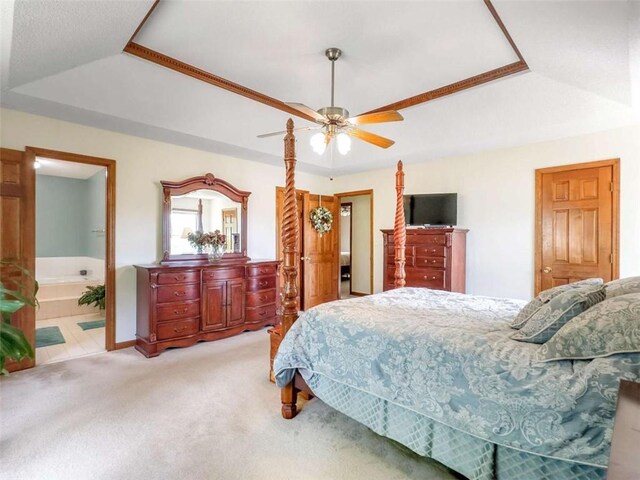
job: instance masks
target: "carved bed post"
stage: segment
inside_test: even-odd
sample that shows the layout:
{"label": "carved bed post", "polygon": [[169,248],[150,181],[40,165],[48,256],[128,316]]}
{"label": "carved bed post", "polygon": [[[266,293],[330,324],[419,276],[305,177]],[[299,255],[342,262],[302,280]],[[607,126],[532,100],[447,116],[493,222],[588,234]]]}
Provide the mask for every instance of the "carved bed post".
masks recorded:
{"label": "carved bed post", "polygon": [[405,257],[406,229],[403,200],[404,186],[404,174],[402,161],[398,161],[396,176],[396,209],[394,227],[395,272],[394,275],[394,288],[400,288],[405,286]]}
{"label": "carved bed post", "polygon": [[[281,331],[282,339],[298,317],[297,287],[296,282],[298,274],[298,259],[301,252],[297,252],[299,232],[298,212],[295,185],[295,137],[293,133],[294,125],[292,119],[288,119],[286,128],[287,132],[284,139],[285,150],[286,182],[284,194],[283,218],[282,222],[283,268],[284,283],[283,288],[283,310]],[[281,389],[282,414],[284,418],[289,419],[293,418],[297,412],[296,404],[298,392],[293,381]]]}

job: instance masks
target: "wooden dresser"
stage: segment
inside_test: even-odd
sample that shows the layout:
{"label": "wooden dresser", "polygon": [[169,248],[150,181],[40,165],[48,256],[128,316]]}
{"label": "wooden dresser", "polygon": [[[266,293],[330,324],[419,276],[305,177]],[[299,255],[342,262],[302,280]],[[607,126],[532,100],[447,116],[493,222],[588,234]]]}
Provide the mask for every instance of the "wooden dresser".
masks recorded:
{"label": "wooden dresser", "polygon": [[[406,243],[406,287],[420,287],[464,293],[465,289],[466,249],[466,235],[469,230],[456,228],[407,228]],[[382,230],[384,241],[384,274],[383,287],[385,291],[394,288],[394,247],[393,230]]]}
{"label": "wooden dresser", "polygon": [[194,263],[184,262],[166,265],[136,265],[137,275],[137,318],[136,349],[148,357],[156,356],[167,348],[191,346],[199,341],[215,340],[235,335],[247,330],[257,330],[269,325],[275,325],[278,299],[278,261],[223,262],[214,263]]}

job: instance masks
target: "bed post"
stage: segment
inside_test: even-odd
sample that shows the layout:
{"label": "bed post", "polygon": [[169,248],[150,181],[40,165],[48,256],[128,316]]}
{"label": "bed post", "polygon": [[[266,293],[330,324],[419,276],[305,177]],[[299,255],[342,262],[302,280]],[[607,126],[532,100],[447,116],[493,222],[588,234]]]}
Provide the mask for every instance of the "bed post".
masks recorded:
{"label": "bed post", "polygon": [[402,161],[398,161],[396,176],[396,209],[394,227],[395,272],[394,275],[394,288],[401,288],[405,286],[405,256],[406,234],[406,226],[405,222],[403,198],[404,188],[404,174]]}
{"label": "bed post", "polygon": [[[284,194],[283,217],[281,229],[283,252],[283,311],[281,329],[282,339],[298,317],[297,287],[296,282],[298,274],[298,260],[301,253],[297,251],[299,233],[298,212],[295,188],[295,137],[293,133],[294,124],[292,119],[288,119],[286,127],[287,132],[284,138],[285,152],[284,158],[286,169],[286,182]],[[281,389],[282,416],[287,419],[293,418],[297,412],[296,402],[298,393],[293,380]]]}

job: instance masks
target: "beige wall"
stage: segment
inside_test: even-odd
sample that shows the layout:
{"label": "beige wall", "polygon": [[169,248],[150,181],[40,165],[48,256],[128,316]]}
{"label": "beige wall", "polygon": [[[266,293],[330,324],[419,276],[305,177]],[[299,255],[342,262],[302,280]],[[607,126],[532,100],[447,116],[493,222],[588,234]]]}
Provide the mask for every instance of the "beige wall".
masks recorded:
{"label": "beige wall", "polygon": [[[135,332],[135,270],[131,265],[158,261],[161,254],[161,193],[160,180],[178,180],[210,172],[241,189],[253,192],[249,199],[248,254],[253,258],[275,258],[275,187],[284,183],[284,168],[229,157],[94,128],[6,109],[1,109],[0,114],[1,135],[0,142],[1,147],[23,150],[27,146],[31,146],[113,159],[117,161],[116,197],[116,342],[133,339]],[[296,187],[320,193],[329,193],[333,191],[328,178],[298,172]]]}
{"label": "beige wall", "polygon": [[[467,293],[528,299],[533,293],[534,263],[534,172],[537,168],[615,158],[621,158],[620,276],[640,275],[640,124],[630,127],[549,142],[422,163],[405,165],[406,179],[406,193],[457,192],[459,200],[458,211],[458,224],[469,229],[467,256]],[[374,188],[374,274],[376,291],[382,290],[382,236],[379,229],[393,227],[395,207],[395,168],[334,178],[334,191],[343,191]]]}
{"label": "beige wall", "polygon": [[371,213],[370,209],[371,203],[371,195],[359,195],[357,196],[348,196],[340,197],[341,203],[352,202],[352,241],[351,250],[352,254],[351,265],[351,291],[358,293],[372,293],[370,281],[371,275],[371,265],[370,261],[371,257],[370,238]]}

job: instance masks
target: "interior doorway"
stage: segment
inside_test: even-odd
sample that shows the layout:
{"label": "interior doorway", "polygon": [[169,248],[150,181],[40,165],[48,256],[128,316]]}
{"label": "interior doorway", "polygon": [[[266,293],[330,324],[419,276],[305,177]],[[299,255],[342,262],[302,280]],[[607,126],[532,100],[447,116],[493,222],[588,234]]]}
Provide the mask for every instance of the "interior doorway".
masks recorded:
{"label": "interior doorway", "polygon": [[341,202],[340,219],[340,240],[339,244],[340,248],[340,299],[348,298],[352,295],[353,287],[352,289],[351,274],[352,256],[351,247],[353,228],[352,218],[353,202]]}
{"label": "interior doorway", "polygon": [[50,363],[115,349],[115,161],[106,159],[28,147],[26,151],[27,162],[35,168],[35,277],[40,287],[37,296],[40,306],[36,313],[35,328],[36,364]]}
{"label": "interior doorway", "polygon": [[355,296],[363,296],[373,293],[373,189],[348,192],[343,192],[335,195],[340,201],[339,267],[340,271],[340,298],[349,298]]}

